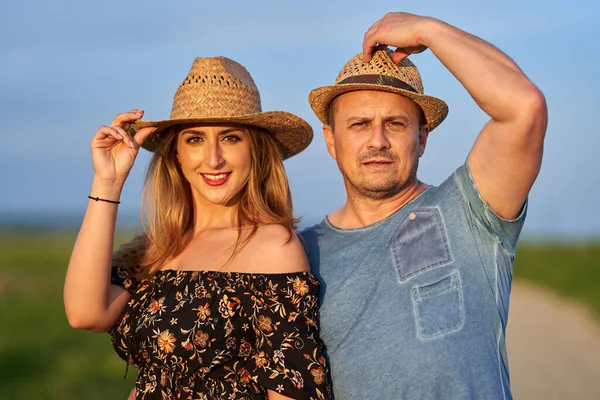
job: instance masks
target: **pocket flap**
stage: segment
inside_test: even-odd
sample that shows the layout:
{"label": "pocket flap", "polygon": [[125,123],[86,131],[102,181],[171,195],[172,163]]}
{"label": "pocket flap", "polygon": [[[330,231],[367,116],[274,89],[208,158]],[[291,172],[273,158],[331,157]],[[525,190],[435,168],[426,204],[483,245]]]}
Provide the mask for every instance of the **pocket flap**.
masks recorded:
{"label": "pocket flap", "polygon": [[404,281],[415,274],[434,267],[452,263],[453,259],[450,249],[443,220],[437,208],[422,208],[411,211],[401,223],[392,238],[391,248],[395,265],[399,275],[400,281]]}

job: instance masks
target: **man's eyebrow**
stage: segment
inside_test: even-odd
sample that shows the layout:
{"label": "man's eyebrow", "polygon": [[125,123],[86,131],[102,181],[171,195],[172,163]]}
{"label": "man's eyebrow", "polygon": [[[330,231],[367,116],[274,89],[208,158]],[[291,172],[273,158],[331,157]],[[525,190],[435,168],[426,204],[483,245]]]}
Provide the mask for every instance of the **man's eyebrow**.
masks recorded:
{"label": "man's eyebrow", "polygon": [[356,121],[368,121],[372,120],[372,117],[364,116],[351,116],[347,118],[346,119],[347,122]]}
{"label": "man's eyebrow", "polygon": [[[393,114],[385,116],[381,119],[385,122],[387,122],[396,120],[400,120],[406,122],[410,122],[411,118],[405,114]],[[351,116],[345,119],[346,122],[369,121],[373,120],[373,118],[369,116]]]}
{"label": "man's eyebrow", "polygon": [[409,122],[412,120],[411,119],[408,115],[404,114],[391,114],[393,115],[389,115],[383,118],[383,120],[387,122],[396,120],[400,120],[405,122]]}

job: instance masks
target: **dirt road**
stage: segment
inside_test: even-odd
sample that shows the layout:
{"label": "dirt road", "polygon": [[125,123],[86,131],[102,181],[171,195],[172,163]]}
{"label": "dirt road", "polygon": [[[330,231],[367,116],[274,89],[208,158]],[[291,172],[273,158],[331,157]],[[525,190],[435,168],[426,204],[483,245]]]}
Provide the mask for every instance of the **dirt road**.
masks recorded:
{"label": "dirt road", "polygon": [[547,290],[522,282],[515,282],[513,286],[507,332],[507,343],[512,390],[515,399],[548,400],[559,399],[600,400],[600,320],[584,307],[576,303],[564,299]]}

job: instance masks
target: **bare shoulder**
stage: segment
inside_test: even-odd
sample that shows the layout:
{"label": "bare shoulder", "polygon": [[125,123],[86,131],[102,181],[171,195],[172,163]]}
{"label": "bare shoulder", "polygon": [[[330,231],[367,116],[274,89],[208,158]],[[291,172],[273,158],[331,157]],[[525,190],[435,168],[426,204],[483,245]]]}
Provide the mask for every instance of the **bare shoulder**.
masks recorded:
{"label": "bare shoulder", "polygon": [[265,225],[258,228],[257,232],[240,253],[241,258],[246,264],[249,272],[262,273],[287,273],[308,271],[309,267],[303,246],[295,232],[291,232],[285,227],[281,225]]}

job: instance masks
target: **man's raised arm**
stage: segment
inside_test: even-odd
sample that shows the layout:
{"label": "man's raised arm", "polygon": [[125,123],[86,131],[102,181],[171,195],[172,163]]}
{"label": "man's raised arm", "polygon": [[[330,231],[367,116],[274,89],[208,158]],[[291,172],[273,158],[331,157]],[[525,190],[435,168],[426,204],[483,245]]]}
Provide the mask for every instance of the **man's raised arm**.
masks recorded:
{"label": "man's raised arm", "polygon": [[378,43],[397,47],[393,61],[398,62],[407,55],[420,52],[429,48],[436,56],[461,83],[483,111],[491,117],[480,133],[468,157],[468,165],[476,185],[483,199],[500,216],[509,219],[515,218],[521,210],[540,169],[543,150],[543,141],[547,124],[547,109],[544,96],[509,57],[489,43],[436,19],[403,13],[390,13],[373,25],[365,35],[363,46],[366,61],[370,59],[371,49]]}

